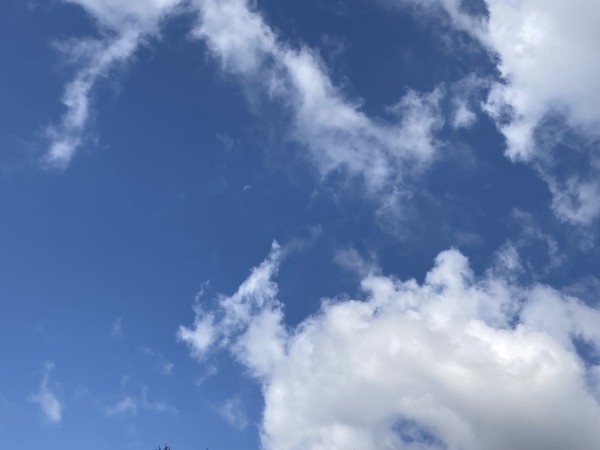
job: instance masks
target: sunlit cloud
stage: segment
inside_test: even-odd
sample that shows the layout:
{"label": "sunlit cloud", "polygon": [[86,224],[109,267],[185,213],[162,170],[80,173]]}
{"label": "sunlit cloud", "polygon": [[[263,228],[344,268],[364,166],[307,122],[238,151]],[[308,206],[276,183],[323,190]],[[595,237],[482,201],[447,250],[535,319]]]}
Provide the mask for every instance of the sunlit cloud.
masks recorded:
{"label": "sunlit cloud", "polygon": [[583,340],[600,351],[600,311],[543,284],[519,285],[509,273],[521,270],[515,260],[519,254],[502,251],[493,266],[481,276],[474,275],[465,256],[453,249],[441,252],[422,283],[381,274],[376,268],[366,274],[361,264],[363,297],[355,300],[324,300],[321,309],[292,330],[283,323],[283,308],[275,281],[281,250],[275,245],[266,260],[255,268],[233,296],[218,296],[215,309],[197,316],[192,329],[203,326],[204,315],[211,315],[214,338],[209,345],[203,340],[197,349],[194,339],[182,339],[202,362],[210,350],[226,349],[261,383],[265,401],[262,426],[262,443],[265,449],[327,449],[438,448],[488,449],[577,448],[593,450],[600,438],[600,393],[596,381],[600,368],[577,352],[577,340]]}

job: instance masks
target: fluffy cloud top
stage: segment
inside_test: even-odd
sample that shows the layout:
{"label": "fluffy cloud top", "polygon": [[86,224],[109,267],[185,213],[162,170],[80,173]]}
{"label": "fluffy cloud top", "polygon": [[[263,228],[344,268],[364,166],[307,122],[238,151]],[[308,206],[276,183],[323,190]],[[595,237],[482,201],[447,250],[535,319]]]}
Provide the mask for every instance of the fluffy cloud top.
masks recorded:
{"label": "fluffy cloud top", "polygon": [[[511,284],[499,266],[477,278],[470,269],[466,258],[456,250],[441,252],[422,284],[370,272],[362,281],[364,300],[324,300],[321,310],[294,329],[286,329],[273,277],[280,260],[281,251],[277,245],[232,297],[219,296],[217,310],[197,316],[193,327],[180,329],[180,335],[196,356],[205,355],[216,344],[227,349],[262,383],[265,405],[262,427],[262,441],[264,448],[283,450],[308,449],[483,449],[498,450],[565,449],[595,450],[600,439],[600,393],[597,382],[599,367],[579,356],[576,343],[584,341],[597,351],[600,347],[600,312],[545,285],[522,286]],[[212,345],[186,338],[203,326],[209,316],[214,337]]]}
{"label": "fluffy cloud top", "polygon": [[[600,17],[600,3],[581,0],[572,2],[532,0],[516,2],[488,0],[489,21],[485,38],[488,44],[499,56],[498,68],[507,82],[494,86],[488,101],[488,109],[498,122],[507,142],[507,154],[511,159],[527,161],[533,164],[547,182],[553,195],[553,208],[558,217],[575,224],[589,224],[600,215],[600,210],[597,160],[599,147],[600,103],[600,63],[596,55],[599,51],[600,33],[595,18]],[[557,142],[540,142],[536,137],[537,130],[544,125],[545,118],[557,116],[569,127],[584,137],[585,144],[573,144],[576,150],[590,151],[590,166],[597,166],[590,177],[582,176],[578,170],[567,166],[567,176],[564,180],[556,174],[566,169],[560,166],[553,152],[573,151],[552,148]],[[503,116],[508,107],[511,112],[510,121],[504,122]]]}
{"label": "fluffy cloud top", "polygon": [[530,159],[534,151],[533,130],[546,114],[556,112],[565,114],[569,124],[596,133],[600,120],[600,77],[595,76],[600,70],[600,64],[596,57],[600,33],[595,18],[600,17],[600,3],[583,0],[571,2],[531,0],[516,2],[488,0],[489,18],[487,40],[500,57],[498,67],[508,83],[496,87],[490,102],[494,112],[505,103],[515,110],[513,120],[502,128],[508,142],[508,155],[514,159]]}
{"label": "fluffy cloud top", "polygon": [[[443,10],[457,28],[470,34],[485,46],[495,58],[502,80],[493,84],[484,106],[506,139],[506,154],[512,161],[521,161],[531,164],[548,184],[553,196],[552,208],[558,217],[573,224],[589,224],[600,215],[598,168],[600,101],[600,64],[597,55],[600,50],[600,30],[596,25],[596,18],[600,16],[600,3],[581,0],[566,2],[558,0],[523,0],[519,1],[485,0],[487,16],[468,14],[461,0],[429,0],[422,2],[403,0],[399,2],[386,2],[396,6],[408,4],[432,12]],[[560,158],[565,151],[587,152],[592,173],[585,177],[568,159]],[[544,128],[550,128],[555,136],[551,139],[541,140],[538,135]],[[580,136],[581,141],[564,139],[565,129]],[[454,123],[460,122],[469,115],[459,114]]]}

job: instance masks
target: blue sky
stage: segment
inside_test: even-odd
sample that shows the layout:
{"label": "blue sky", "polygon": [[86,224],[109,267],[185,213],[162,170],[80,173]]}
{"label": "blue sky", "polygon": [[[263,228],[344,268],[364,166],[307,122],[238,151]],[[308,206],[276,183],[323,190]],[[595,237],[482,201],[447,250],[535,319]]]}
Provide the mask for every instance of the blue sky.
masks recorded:
{"label": "blue sky", "polygon": [[0,372],[0,437],[13,448],[150,449],[167,442],[175,449],[450,449],[479,450],[596,449],[600,440],[600,328],[598,226],[600,214],[600,110],[598,5],[587,1],[424,0],[276,0],[77,0],[45,2],[5,0],[0,7],[0,47],[4,61],[0,76],[0,347],[5,369]]}

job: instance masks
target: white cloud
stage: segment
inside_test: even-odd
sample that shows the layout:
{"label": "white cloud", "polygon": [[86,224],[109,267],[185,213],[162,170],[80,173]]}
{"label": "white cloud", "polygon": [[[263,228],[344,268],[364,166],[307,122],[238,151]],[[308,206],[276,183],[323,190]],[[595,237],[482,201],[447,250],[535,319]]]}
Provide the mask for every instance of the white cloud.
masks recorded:
{"label": "white cloud", "polygon": [[[468,450],[595,449],[600,441],[600,405],[597,379],[600,369],[578,355],[575,343],[579,338],[600,351],[600,311],[544,285],[520,286],[496,266],[481,276],[475,276],[461,252],[450,250],[441,253],[422,283],[373,273],[363,276],[364,300],[324,300],[321,310],[295,328],[286,330],[274,280],[277,259],[272,253],[239,288],[245,293],[241,303],[239,294],[219,298],[214,326],[221,338],[212,342],[228,349],[261,382],[265,400],[261,440],[265,449],[384,449],[389,448],[432,449],[443,448]],[[511,268],[515,255],[506,254]]]}
{"label": "white cloud", "polygon": [[507,141],[507,156],[513,160],[530,162],[535,165],[549,186],[553,197],[552,207],[557,217],[574,224],[589,224],[600,215],[598,170],[589,180],[580,176],[575,166],[566,168],[570,174],[565,182],[561,182],[555,173],[566,169],[547,163],[553,152],[574,152],[578,149],[556,148],[558,142],[541,143],[536,137],[537,129],[544,127],[543,120],[550,115],[560,115],[567,126],[591,140],[583,144],[582,149],[596,156],[599,150],[600,102],[600,63],[597,56],[600,51],[600,31],[594,18],[600,17],[600,3],[578,0],[569,2],[536,0],[513,2],[487,0],[490,16],[486,37],[488,45],[500,56],[498,67],[506,81],[495,85],[488,101],[488,109],[494,117],[500,117],[507,106],[512,110],[509,122],[497,121]]}
{"label": "white cloud", "polygon": [[[600,182],[596,179],[587,180],[575,175],[571,175],[565,182],[561,182],[550,174],[544,172],[542,175],[545,179],[553,196],[552,201],[552,206],[553,210],[557,216],[575,224],[589,224],[600,215]],[[596,176],[600,175],[600,171]]]}
{"label": "white cloud", "polygon": [[573,126],[598,135],[597,127],[600,122],[600,111],[597,106],[600,101],[600,78],[594,75],[600,71],[600,63],[596,57],[600,40],[600,32],[594,19],[600,15],[600,4],[583,0],[565,2],[558,0],[522,0],[518,1],[486,0],[487,17],[470,15],[460,0],[431,0],[420,2],[413,0],[402,0],[392,3],[414,5],[434,11],[441,6],[458,28],[471,34],[498,56],[498,67],[504,80],[496,83],[488,101],[491,114],[502,116],[506,106],[513,110],[510,123],[500,124],[508,144],[507,153],[510,158],[516,160],[530,160],[536,151],[533,133],[535,127],[546,114],[558,111],[566,114],[568,122]]}
{"label": "white cloud", "polygon": [[[506,155],[513,161],[521,161],[533,165],[550,187],[553,198],[553,209],[557,217],[573,224],[589,224],[600,215],[600,202],[597,195],[600,189],[597,179],[600,172],[597,167],[591,177],[581,177],[575,164],[560,167],[554,159],[557,153],[584,151],[590,153],[590,160],[596,159],[599,151],[600,101],[600,60],[596,57],[600,50],[600,32],[595,19],[600,16],[600,3],[584,0],[566,2],[559,0],[485,0],[488,17],[468,15],[460,0],[430,0],[418,3],[414,0],[388,1],[387,4],[415,6],[434,14],[443,9],[458,29],[468,32],[486,47],[495,58],[502,80],[493,84],[483,107],[494,120],[506,140]],[[537,134],[549,125],[544,122],[550,117],[556,119],[565,127],[585,138],[585,142],[575,144],[574,148],[559,148],[560,142],[541,142]],[[472,119],[468,111],[458,104],[454,121],[455,126]],[[565,182],[560,180],[557,174],[566,171],[570,174]]]}
{"label": "white cloud", "polygon": [[129,414],[134,416],[137,415],[137,403],[131,396],[127,396],[112,406],[106,408],[106,413],[109,415],[125,415]]}
{"label": "white cloud", "polygon": [[92,100],[92,90],[99,79],[106,76],[115,66],[128,60],[133,54],[139,44],[140,34],[134,30],[127,30],[117,37],[98,41],[91,41],[75,42],[68,45],[60,45],[63,51],[75,55],[79,58],[84,59],[83,66],[66,86],[62,101],[66,108],[66,112],[62,117],[59,124],[51,126],[47,130],[50,146],[45,160],[48,164],[55,167],[66,167],[75,153],[83,143],[85,129],[89,119]]}
{"label": "white cloud", "polygon": [[73,79],[67,83],[62,100],[66,110],[59,123],[48,127],[49,149],[44,160],[50,166],[63,168],[67,166],[74,155],[84,142],[86,127],[90,118],[94,87],[101,79],[108,76],[115,68],[131,59],[137,49],[147,37],[157,33],[160,20],[174,9],[181,1],[175,0],[131,1],[101,0],[64,0],[67,2],[84,8],[99,25],[104,36],[99,39],[80,39],[62,43],[57,46],[70,62],[80,67]]}
{"label": "white cloud", "polygon": [[[105,37],[98,41],[79,41],[63,47],[70,58],[82,65],[74,79],[67,85],[63,101],[68,109],[59,124],[49,128],[50,148],[45,160],[51,165],[65,167],[85,140],[95,85],[116,67],[130,60],[139,46],[150,36],[156,35],[161,21],[180,6],[198,13],[198,22],[191,34],[205,42],[210,52],[220,64],[224,72],[238,77],[256,95],[269,99],[289,112],[291,123],[289,129],[290,138],[305,148],[308,159],[312,161],[322,177],[338,171],[362,180],[367,192],[390,204],[397,204],[407,182],[436,158],[436,133],[443,125],[439,103],[444,93],[440,86],[428,93],[409,91],[388,110],[395,117],[389,122],[368,117],[361,109],[359,100],[349,100],[332,82],[323,63],[317,53],[305,47],[293,48],[278,37],[248,0],[193,0],[189,2],[164,0],[122,2],[115,0],[67,0],[82,7],[97,21]],[[463,111],[458,119],[462,127],[470,120]],[[210,333],[210,323],[206,322],[197,332]]]}
{"label": "white cloud", "polygon": [[305,47],[293,48],[282,41],[265,22],[260,14],[252,8],[246,0],[196,0],[201,16],[193,34],[204,41],[225,72],[239,76],[246,82],[262,90],[265,95],[288,110],[292,117],[291,135],[295,141],[303,145],[323,177],[339,169],[352,176],[362,178],[369,192],[393,191],[392,186],[402,181],[409,171],[427,164],[435,157],[436,140],[434,134],[443,125],[438,106],[442,93],[441,88],[425,95],[410,91],[390,110],[396,114],[395,123],[386,123],[370,118],[361,111],[359,102],[346,99],[339,89],[334,86],[323,63],[316,53]]}
{"label": "white cloud", "polygon": [[476,120],[477,116],[469,107],[464,101],[456,100],[455,105],[454,117],[452,122],[453,128],[467,128],[471,126]]}
{"label": "white cloud", "polygon": [[49,385],[50,384],[49,377],[50,373],[54,367],[54,365],[50,363],[46,365],[44,374],[37,393],[29,397],[30,401],[38,404],[45,417],[52,423],[60,423],[62,419],[62,414],[63,406]]}
{"label": "white cloud", "polygon": [[566,293],[581,299],[589,304],[600,306],[600,297],[597,292],[600,292],[600,278],[593,276],[586,276],[581,278],[563,289]]}
{"label": "white cloud", "polygon": [[241,356],[244,350],[256,356],[257,371],[263,373],[267,371],[274,354],[280,354],[281,350],[269,340],[272,334],[278,332],[272,329],[272,325],[277,325],[280,318],[276,307],[271,303],[277,294],[277,285],[271,280],[277,273],[282,256],[282,250],[278,243],[274,242],[268,258],[252,270],[249,276],[232,296],[219,296],[217,300],[218,304],[217,310],[213,313],[206,312],[197,304],[195,308],[196,318],[193,327],[180,326],[177,335],[178,340],[188,345],[195,358],[202,360],[214,345],[225,346],[231,344],[231,337],[245,329],[254,336],[251,348],[240,348]]}
{"label": "white cloud", "polygon": [[[199,21],[192,34],[204,41],[225,72],[238,76],[249,89],[256,89],[289,112],[291,117],[290,136],[307,149],[307,155],[324,178],[336,170],[363,179],[368,192],[382,199],[382,204],[395,206],[401,198],[407,178],[429,164],[436,156],[436,133],[444,122],[438,103],[444,92],[439,87],[426,94],[409,91],[390,111],[397,113],[394,123],[368,117],[361,109],[359,100],[349,100],[332,82],[323,63],[317,54],[306,47],[294,48],[281,40],[248,0],[163,0],[122,2],[115,0],[68,0],[82,7],[97,21],[105,37],[97,41],[86,40],[62,46],[82,67],[66,87],[63,102],[67,109],[59,124],[47,128],[50,145],[46,160],[50,165],[65,167],[84,141],[95,85],[116,67],[131,59],[139,45],[149,36],[157,34],[161,20],[183,5],[199,11]],[[483,107],[495,120],[507,143],[506,155],[511,159],[532,164],[548,184],[553,195],[552,207],[557,217],[573,224],[589,224],[600,215],[598,169],[585,178],[579,175],[575,167],[566,168],[571,175],[563,181],[556,174],[565,172],[549,156],[556,152],[557,142],[540,144],[535,134],[549,115],[564,117],[564,125],[590,139],[585,147],[598,154],[600,111],[596,106],[600,100],[597,54],[600,34],[591,18],[600,15],[600,5],[584,0],[572,2],[533,0],[513,2],[486,0],[489,17],[468,15],[460,0],[394,1],[389,3],[440,12],[442,7],[456,27],[471,34],[497,58],[502,80],[493,84]],[[451,124],[456,128],[469,127],[477,117],[472,103],[455,98]]]}
{"label": "white cloud", "polygon": [[183,2],[180,0],[130,0],[126,1],[116,0],[64,0],[65,2],[80,6],[86,10],[92,17],[98,21],[101,26],[111,30],[120,30],[133,25],[138,28],[152,29],[164,17],[165,13],[170,12]]}
{"label": "white cloud", "polygon": [[247,427],[248,421],[245,413],[243,409],[243,405],[239,397],[234,396],[223,403],[219,409],[219,412],[224,419],[233,427],[242,430]]}

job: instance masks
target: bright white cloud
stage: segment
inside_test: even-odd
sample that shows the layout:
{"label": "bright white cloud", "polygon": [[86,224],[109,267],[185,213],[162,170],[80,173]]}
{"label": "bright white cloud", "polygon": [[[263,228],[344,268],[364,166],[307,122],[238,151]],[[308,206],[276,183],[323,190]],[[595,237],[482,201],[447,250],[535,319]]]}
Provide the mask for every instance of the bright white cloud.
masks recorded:
{"label": "bright white cloud", "polygon": [[54,367],[54,365],[50,363],[46,365],[44,374],[37,393],[29,397],[29,400],[34,403],[38,404],[42,412],[47,419],[48,420],[53,423],[60,423],[62,419],[62,414],[63,406],[58,398],[51,388],[49,378],[50,373]]}
{"label": "bright white cloud", "polygon": [[[564,113],[570,126],[598,135],[600,121],[600,78],[594,75],[600,71],[600,62],[594,57],[599,51],[600,33],[595,21],[600,14],[600,3],[583,0],[565,2],[558,0],[522,0],[518,1],[486,0],[487,17],[470,15],[460,0],[429,0],[422,2],[411,0],[401,0],[393,3],[399,6],[405,4],[426,8],[433,12],[441,6],[458,28],[471,34],[498,56],[498,67],[504,80],[495,84],[488,100],[489,112],[499,119],[499,125],[507,140],[507,155],[514,160],[529,160],[535,156],[536,148],[533,135],[535,128],[548,113]],[[508,107],[510,117],[505,116]]]}
{"label": "bright white cloud", "polygon": [[508,142],[508,155],[514,159],[530,159],[535,151],[532,134],[534,128],[546,114],[556,111],[564,113],[572,126],[596,133],[600,120],[600,77],[596,76],[600,69],[600,63],[595,56],[599,52],[600,33],[595,18],[600,17],[600,3],[581,0],[568,2],[533,0],[514,2],[487,0],[490,15],[487,37],[491,46],[500,56],[499,69],[507,80],[507,84],[497,85],[492,105],[493,110],[507,103],[514,111],[513,120],[502,128]]}
{"label": "bright white cloud", "polygon": [[[468,15],[461,0],[430,0],[419,2],[413,0],[387,1],[388,4],[413,6],[434,13],[443,10],[458,29],[468,32],[485,46],[496,60],[502,79],[491,86],[484,108],[496,122],[506,141],[506,155],[513,161],[520,161],[532,164],[549,186],[553,197],[552,207],[557,217],[573,224],[589,224],[600,215],[598,168],[588,177],[582,176],[574,165],[561,166],[556,160],[556,152],[582,151],[590,153],[590,165],[594,165],[600,148],[600,76],[600,60],[596,57],[600,51],[600,30],[595,21],[600,15],[600,2],[581,0],[566,2],[559,0],[485,0],[488,17]],[[559,141],[540,142],[537,134],[546,127],[548,117],[559,121],[560,127],[570,129],[584,138],[585,143],[575,143],[573,149],[558,148]],[[471,119],[466,109],[457,104],[454,122],[456,126]],[[557,174],[566,170],[569,174],[566,179],[561,179]]]}
{"label": "bright white cloud", "polygon": [[[406,178],[428,164],[436,155],[436,133],[444,121],[438,104],[443,93],[440,87],[427,94],[410,92],[391,109],[398,115],[394,124],[371,118],[361,111],[360,102],[347,99],[332,83],[324,65],[316,53],[305,47],[294,48],[276,35],[249,0],[161,0],[124,2],[113,0],[67,0],[84,8],[98,23],[106,37],[99,41],[86,41],[63,46],[82,66],[71,82],[67,84],[63,100],[67,110],[59,123],[47,129],[50,145],[46,159],[49,164],[64,168],[84,141],[95,85],[116,67],[129,60],[146,37],[156,34],[162,19],[183,5],[199,12],[198,23],[191,34],[204,41],[225,72],[239,76],[245,84],[257,89],[290,112],[292,122],[290,130],[291,137],[306,148],[308,158],[313,161],[323,177],[340,170],[363,179],[368,191],[383,199],[384,204],[395,205],[401,192]],[[532,164],[548,184],[553,195],[552,207],[557,217],[574,224],[588,224],[600,215],[598,169],[588,176],[582,176],[572,167],[566,180],[558,177],[558,163],[553,159],[556,143],[540,145],[536,138],[536,132],[548,116],[562,117],[567,127],[592,139],[585,146],[598,154],[600,84],[597,57],[600,33],[591,18],[600,15],[600,4],[583,0],[572,2],[529,0],[520,1],[486,0],[489,17],[468,15],[460,0],[388,1],[395,5],[408,5],[430,11],[444,11],[458,28],[471,34],[496,56],[503,80],[492,85],[484,108],[495,120],[507,143],[506,155],[514,161],[524,161]],[[451,123],[456,128],[469,127],[476,118],[472,104],[456,98]]]}
{"label": "bright white cloud", "polygon": [[[277,345],[273,346],[270,339],[275,332],[273,326],[278,326],[279,315],[278,308],[272,303],[276,296],[278,289],[276,283],[271,281],[277,273],[282,256],[281,246],[274,241],[269,257],[258,266],[252,269],[251,273],[232,296],[221,296],[217,299],[219,308],[215,313],[204,311],[198,303],[195,308],[196,318],[193,327],[180,326],[177,335],[178,340],[188,345],[194,357],[202,361],[209,350],[214,346],[226,346],[231,344],[231,337],[246,329],[255,337],[251,344],[255,347],[244,349],[256,355],[255,362],[264,361],[264,365],[260,365],[259,373],[267,372],[274,354],[281,354],[281,349]],[[253,327],[249,328],[251,322],[255,325],[261,322],[262,328]],[[256,320],[259,315],[260,319]]]}
{"label": "bright white cloud", "polygon": [[84,41],[61,45],[60,48],[74,57],[85,61],[73,80],[66,85],[62,101],[66,108],[66,112],[62,117],[59,124],[48,128],[47,133],[50,140],[50,146],[45,160],[49,165],[57,167],[65,167],[82,144],[84,137],[85,128],[89,119],[92,100],[91,92],[98,80],[106,76],[117,64],[122,63],[129,59],[139,44],[140,34],[134,30],[128,30],[116,38],[97,41]]}
{"label": "bright white cloud", "polygon": [[[294,49],[279,38],[247,0],[195,0],[185,4],[199,13],[198,23],[192,34],[204,41],[225,72],[235,74],[259,89],[262,94],[292,112],[291,137],[308,150],[308,155],[323,176],[339,170],[363,179],[369,192],[378,194],[382,191],[394,192],[394,185],[402,182],[408,173],[429,163],[436,155],[435,133],[443,124],[438,104],[442,95],[441,88],[424,95],[411,91],[391,109],[397,117],[394,124],[368,118],[360,109],[358,102],[348,100],[332,83],[322,62],[316,53],[306,48]],[[93,43],[85,42],[66,47],[73,58],[83,60],[82,68],[67,86],[63,101],[68,108],[59,125],[50,128],[48,132],[51,142],[47,159],[52,165],[65,166],[82,143],[89,116],[93,87],[116,66],[130,59],[144,38],[157,32],[160,20],[184,2],[176,0],[164,0],[123,2],[114,0],[69,0],[85,9],[111,37]]]}
{"label": "bright white cloud", "polygon": [[[441,253],[421,284],[414,280],[403,281],[374,272],[363,277],[364,300],[325,300],[320,311],[293,329],[285,330],[274,277],[280,249],[276,247],[231,297],[219,296],[213,324],[220,338],[212,343],[227,348],[262,384],[265,401],[261,438],[265,449],[430,449],[444,448],[469,450],[596,449],[600,438],[600,410],[598,384],[599,367],[577,355],[576,341],[583,340],[600,351],[600,311],[544,285],[521,286],[503,275],[512,267],[495,266],[479,278],[472,272],[464,255],[453,249]],[[186,342],[197,356],[192,340]],[[515,260],[515,254],[498,262]],[[203,355],[208,348],[204,345],[200,349]],[[203,321],[199,315],[194,326]]]}
{"label": "bright white cloud", "polygon": [[367,190],[378,193],[401,181],[408,174],[408,167],[417,168],[431,161],[436,156],[435,132],[443,125],[438,106],[442,93],[441,88],[425,94],[410,92],[391,109],[397,116],[396,123],[384,123],[370,118],[362,112],[357,101],[349,101],[333,84],[324,65],[316,53],[305,47],[293,48],[280,39],[246,0],[196,0],[201,15],[193,34],[204,41],[225,72],[237,75],[288,110],[292,117],[291,136],[308,150],[308,155],[323,176],[340,169],[353,176],[363,177]]}
{"label": "bright white cloud", "polygon": [[98,21],[101,26],[113,30],[121,30],[131,26],[148,30],[152,29],[163,18],[165,14],[171,11],[181,4],[183,0],[130,0],[126,1],[118,0],[64,0],[65,2],[80,6],[86,10],[92,17]]}
{"label": "bright white cloud", "polygon": [[79,67],[73,79],[67,83],[62,100],[66,110],[59,123],[49,127],[46,132],[50,142],[45,159],[46,163],[54,167],[66,167],[85,139],[85,131],[90,117],[94,88],[101,79],[108,76],[114,69],[130,60],[137,49],[147,37],[157,33],[160,20],[174,9],[182,1],[176,0],[132,1],[100,0],[64,0],[67,2],[84,8],[98,23],[103,34],[102,39],[80,39],[62,43],[57,46],[70,62]]}
{"label": "bright white cloud", "polygon": [[[540,143],[536,138],[537,129],[544,126],[545,117],[558,115],[564,119],[565,125],[586,137],[587,142],[583,146],[583,151],[590,151],[594,159],[599,151],[600,101],[600,62],[597,57],[600,50],[600,31],[594,18],[600,17],[600,3],[580,0],[570,2],[534,0],[514,2],[487,0],[490,16],[485,38],[488,45],[500,56],[498,67],[506,81],[494,86],[488,101],[488,111],[496,118],[507,142],[507,154],[510,159],[533,163],[547,182],[553,195],[552,207],[558,217],[574,224],[589,224],[600,215],[598,170],[590,178],[579,176],[577,168],[567,167],[570,174],[564,182],[559,179],[555,162],[551,160],[553,151],[566,152],[574,149],[555,149],[553,143]],[[508,122],[502,116],[508,107],[511,112]]]}

